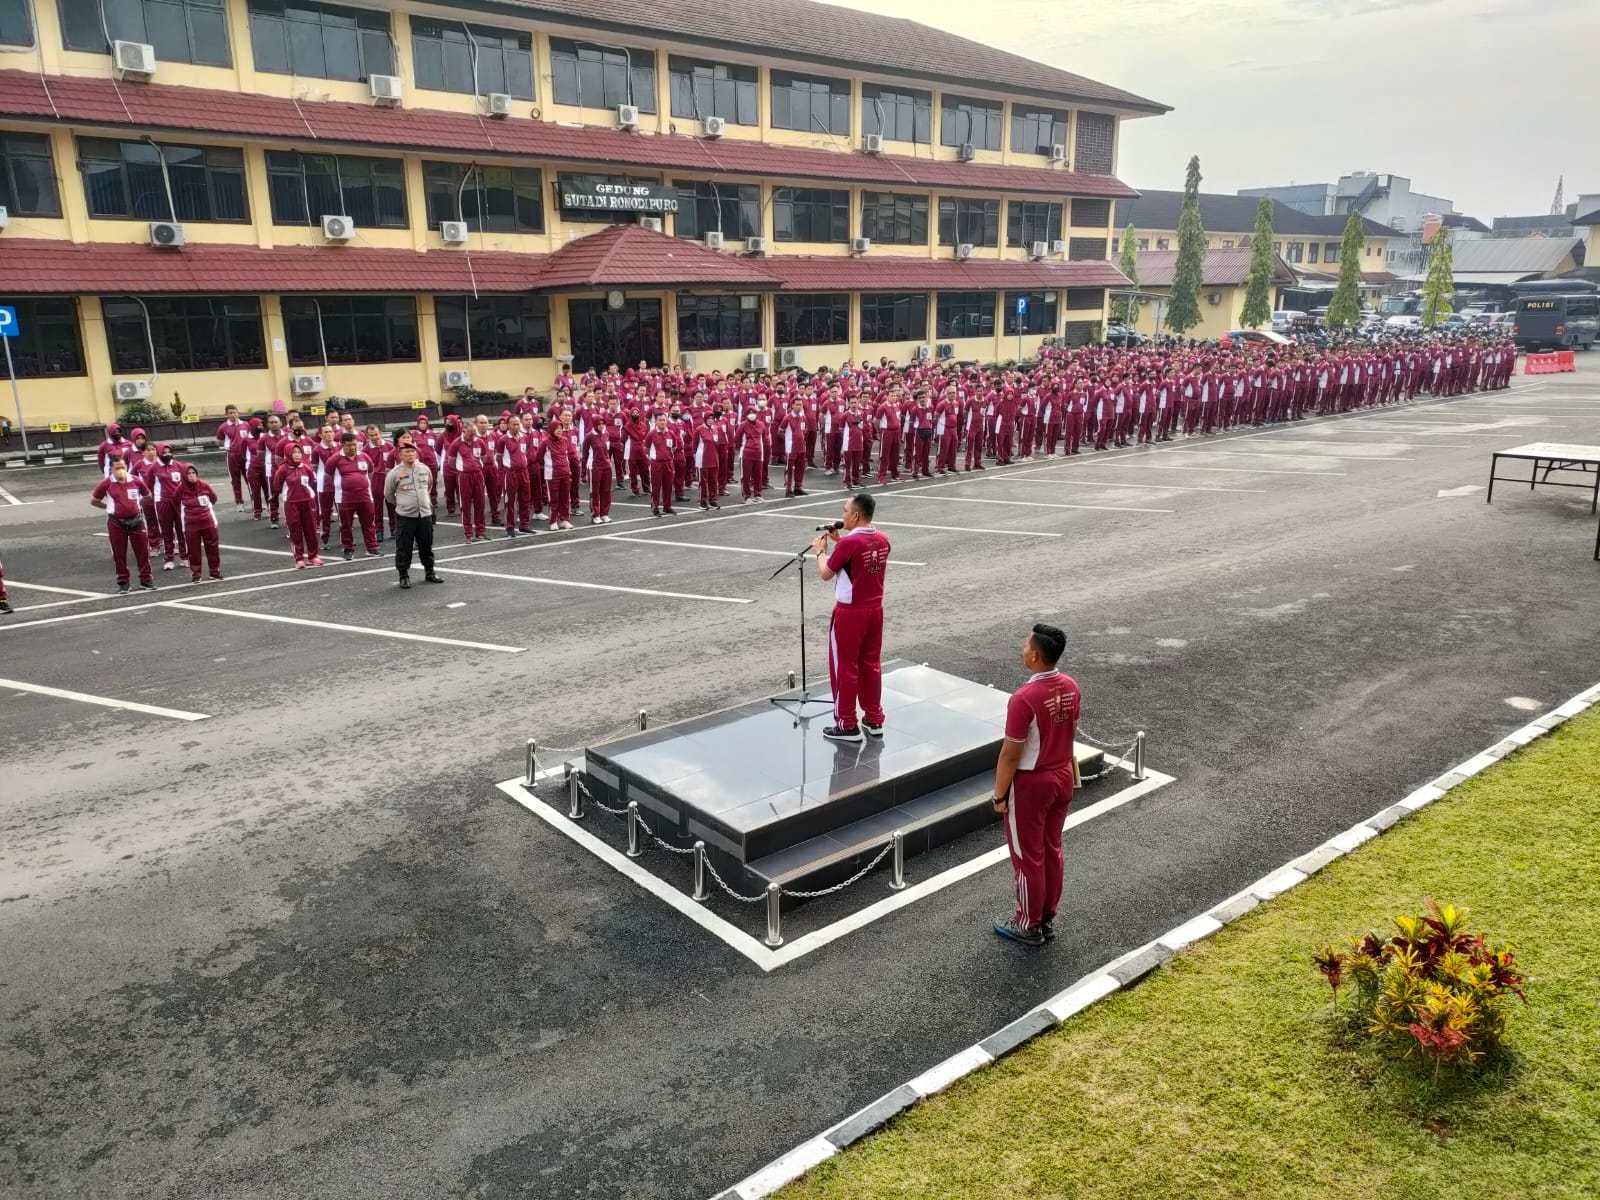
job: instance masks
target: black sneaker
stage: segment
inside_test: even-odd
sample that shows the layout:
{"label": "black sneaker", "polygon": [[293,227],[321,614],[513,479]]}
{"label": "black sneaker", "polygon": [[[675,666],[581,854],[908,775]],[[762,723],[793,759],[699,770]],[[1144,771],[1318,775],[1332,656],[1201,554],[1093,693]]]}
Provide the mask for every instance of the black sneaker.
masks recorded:
{"label": "black sneaker", "polygon": [[824,728],[823,736],[827,739],[843,743],[860,744],[864,740],[859,727],[845,728],[830,725]]}
{"label": "black sneaker", "polygon": [[869,738],[880,739],[884,736],[882,724],[874,724],[863,720],[861,727]]}
{"label": "black sneaker", "polygon": [[1043,918],[1039,927],[1045,941],[1054,941],[1056,934],[1054,924],[1054,918]]}
{"label": "black sneaker", "polygon": [[804,490],[800,488],[795,488],[793,494],[797,497],[803,497],[809,494]]}
{"label": "black sneaker", "polygon": [[117,593],[125,595],[130,593],[131,587],[130,583],[126,582],[122,582],[117,585]]}
{"label": "black sneaker", "polygon": [[354,557],[354,553],[353,549],[343,549],[343,557],[344,561],[352,561]]}
{"label": "black sneaker", "polygon": [[156,586],[152,580],[141,580],[139,584],[140,590],[151,591],[157,590]]}
{"label": "black sneaker", "polygon": [[1027,946],[1036,947],[1042,946],[1046,939],[1041,928],[1029,928],[1019,925],[1013,917],[994,925],[994,932],[1000,936]]}
{"label": "black sneaker", "polygon": [[0,614],[11,614],[14,610],[8,601],[0,598]]}
{"label": "black sneaker", "polygon": [[408,575],[399,575],[399,587],[402,589],[410,589],[411,585],[411,582]]}
{"label": "black sneaker", "polygon": [[430,571],[425,574],[424,579],[424,583],[441,584],[445,581],[435,573]]}

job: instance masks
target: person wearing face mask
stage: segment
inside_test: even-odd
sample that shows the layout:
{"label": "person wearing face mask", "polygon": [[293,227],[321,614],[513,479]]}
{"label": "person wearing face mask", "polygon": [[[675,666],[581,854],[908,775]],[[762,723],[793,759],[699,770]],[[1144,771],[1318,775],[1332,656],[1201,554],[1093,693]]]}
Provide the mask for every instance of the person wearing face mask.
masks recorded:
{"label": "person wearing face mask", "polygon": [[187,558],[191,572],[191,582],[197,583],[201,580],[202,552],[209,564],[210,578],[222,580],[219,535],[215,512],[217,496],[210,484],[201,479],[198,468],[191,464],[184,468],[184,479],[179,492],[179,502],[182,507]]}
{"label": "person wearing face mask", "polygon": [[572,462],[569,446],[570,428],[564,421],[550,422],[540,454],[539,468],[544,478],[550,505],[549,531],[570,530]]}
{"label": "person wearing face mask", "polygon": [[739,426],[736,437],[741,465],[741,499],[744,504],[759,502],[765,447],[765,433],[756,410],[753,406],[746,411],[743,423]]}
{"label": "person wearing face mask", "polygon": [[786,497],[803,496],[808,495],[803,489],[804,476],[807,464],[807,443],[809,423],[805,414],[803,402],[798,397],[790,404],[789,411],[780,424],[779,434],[785,467],[784,478]]}
{"label": "person wearing face mask", "polygon": [[146,482],[153,492],[155,519],[151,524],[152,533],[159,528],[164,558],[163,570],[172,570],[183,549],[182,510],[179,498],[184,472],[183,465],[174,458],[169,444],[161,443],[156,446],[156,462],[146,475]]}
{"label": "person wearing face mask", "polygon": [[127,559],[130,546],[134,552],[141,589],[155,590],[149,552],[148,534],[143,513],[143,498],[147,491],[146,486],[130,474],[127,461],[119,457],[110,461],[111,476],[99,481],[91,495],[90,504],[107,512],[107,529],[114,566],[118,593],[127,594],[130,589],[130,575]]}
{"label": "person wearing face mask", "polygon": [[625,428],[625,452],[627,467],[628,484],[631,495],[637,496],[650,489],[650,477],[646,443],[651,431],[637,402],[629,410]]}
{"label": "person wearing face mask", "polygon": [[[479,435],[476,424],[463,424],[461,435],[453,444],[448,459],[453,465],[453,476],[459,496],[464,538],[468,541],[486,538],[486,511],[485,461],[492,453]],[[451,489],[447,478],[447,496]]]}
{"label": "person wearing face mask", "polygon": [[610,511],[614,481],[610,439],[615,425],[608,419],[596,419],[584,439],[583,455],[588,474],[590,493],[590,524],[611,524]]}
{"label": "person wearing face mask", "polygon": [[294,553],[296,568],[323,565],[317,553],[318,497],[318,470],[306,457],[300,443],[291,441],[274,477],[273,488],[281,507],[288,538]]}
{"label": "person wearing face mask", "polygon": [[676,430],[670,426],[666,413],[658,413],[656,419],[655,427],[647,437],[646,446],[651,472],[651,511],[653,516],[673,515],[675,458],[680,438]]}

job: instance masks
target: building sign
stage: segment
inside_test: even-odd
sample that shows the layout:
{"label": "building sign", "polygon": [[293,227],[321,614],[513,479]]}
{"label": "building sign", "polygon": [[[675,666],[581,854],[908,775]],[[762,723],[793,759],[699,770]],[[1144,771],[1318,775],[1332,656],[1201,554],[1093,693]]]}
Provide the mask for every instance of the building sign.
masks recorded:
{"label": "building sign", "polygon": [[677,213],[679,205],[677,189],[662,184],[592,176],[562,174],[559,179],[561,199],[560,204],[563,209],[617,212],[640,212],[654,214]]}

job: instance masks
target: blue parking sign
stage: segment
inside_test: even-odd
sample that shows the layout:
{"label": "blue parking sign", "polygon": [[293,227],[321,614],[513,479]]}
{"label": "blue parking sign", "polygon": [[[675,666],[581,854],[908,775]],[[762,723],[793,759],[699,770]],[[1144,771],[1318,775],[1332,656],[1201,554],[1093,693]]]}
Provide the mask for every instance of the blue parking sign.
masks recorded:
{"label": "blue parking sign", "polygon": [[18,337],[20,332],[20,328],[15,308],[0,306],[0,336],[7,337]]}
{"label": "blue parking sign", "polygon": [[1017,315],[1021,316],[1027,313],[1028,302],[1026,296],[1017,296],[1015,310]]}

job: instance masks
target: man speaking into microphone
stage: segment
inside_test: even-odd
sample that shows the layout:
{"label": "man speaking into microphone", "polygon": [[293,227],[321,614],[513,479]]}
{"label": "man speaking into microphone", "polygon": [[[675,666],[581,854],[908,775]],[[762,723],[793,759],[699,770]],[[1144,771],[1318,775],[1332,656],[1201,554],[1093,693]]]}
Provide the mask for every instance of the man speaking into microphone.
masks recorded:
{"label": "man speaking into microphone", "polygon": [[[876,501],[864,491],[846,501],[841,521],[821,532],[813,543],[820,579],[834,582],[836,599],[829,630],[829,670],[834,700],[834,724],[823,729],[824,737],[837,742],[861,743],[864,735],[882,738],[885,716],[881,703],[882,682],[881,661],[884,586],[890,547],[888,539],[871,525]],[[858,698],[862,714],[858,724]]]}

